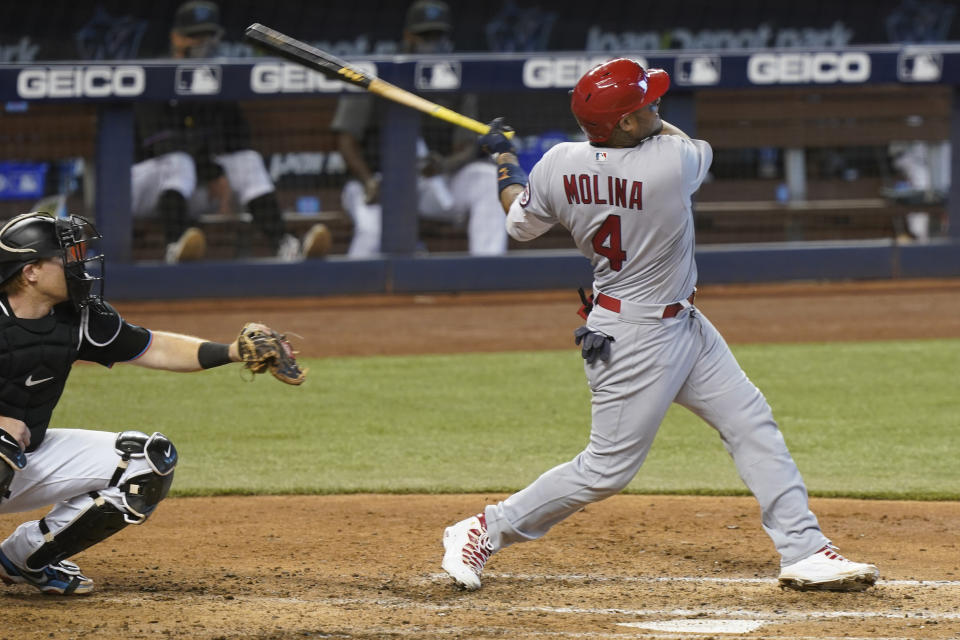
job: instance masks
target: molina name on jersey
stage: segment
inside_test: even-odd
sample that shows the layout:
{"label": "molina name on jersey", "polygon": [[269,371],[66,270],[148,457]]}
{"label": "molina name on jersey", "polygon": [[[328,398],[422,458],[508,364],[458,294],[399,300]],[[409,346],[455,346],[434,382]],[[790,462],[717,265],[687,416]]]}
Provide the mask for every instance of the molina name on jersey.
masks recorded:
{"label": "molina name on jersey", "polygon": [[576,174],[562,175],[563,188],[568,204],[606,204],[627,209],[642,210],[642,182],[606,175],[580,173]]}

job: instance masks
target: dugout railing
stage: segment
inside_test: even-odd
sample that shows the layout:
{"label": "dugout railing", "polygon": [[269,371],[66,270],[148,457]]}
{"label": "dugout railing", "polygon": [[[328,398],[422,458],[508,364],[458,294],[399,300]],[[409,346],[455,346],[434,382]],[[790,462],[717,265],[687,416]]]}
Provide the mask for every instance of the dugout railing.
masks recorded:
{"label": "dugout railing", "polygon": [[[922,203],[937,222],[935,237],[924,243],[902,241],[902,218],[915,207],[879,196],[888,175],[858,176],[856,180],[816,175],[809,166],[819,149],[879,147],[895,140],[948,140],[954,149],[960,142],[960,47],[885,47],[838,51],[770,51],[727,54],[629,54],[669,71],[674,83],[665,106],[666,118],[711,142],[724,166],[737,166],[729,157],[752,153],[743,174],[706,183],[696,201],[702,282],[960,275],[960,162],[954,162],[948,198]],[[0,122],[0,159],[12,165],[62,158],[82,159],[55,174],[71,210],[94,216],[105,232],[111,296],[121,298],[354,293],[559,288],[589,284],[590,267],[560,232],[499,258],[474,258],[445,250],[464,247],[462,230],[420,225],[413,206],[414,154],[421,114],[384,103],[380,141],[384,208],[383,259],[356,261],[335,254],[322,261],[281,265],[265,259],[236,260],[225,253],[203,263],[168,266],[136,254],[134,240],[138,230],[130,216],[129,169],[133,161],[133,104],[140,100],[238,100],[250,116],[256,146],[263,153],[330,152],[333,144],[327,126],[340,85],[270,58],[233,61],[70,63],[0,66],[0,92],[7,106]],[[534,56],[479,55],[420,59],[396,58],[361,61],[384,79],[429,97],[474,91],[485,97],[483,116],[506,115],[520,131],[550,134],[573,123],[566,113],[566,92],[597,57],[574,53]],[[327,221],[344,243],[351,227],[337,205],[337,183],[316,192],[321,211],[295,212],[304,189],[279,190],[289,218]],[[758,149],[778,149],[780,165],[773,180],[753,175]],[[222,227],[226,245],[243,242],[243,218],[208,221]],[[218,86],[192,93],[187,78],[200,67],[212,72]],[[5,217],[32,204],[25,199],[0,199],[0,211]],[[424,233],[441,239],[424,255]],[[884,158],[870,161],[883,172]]]}

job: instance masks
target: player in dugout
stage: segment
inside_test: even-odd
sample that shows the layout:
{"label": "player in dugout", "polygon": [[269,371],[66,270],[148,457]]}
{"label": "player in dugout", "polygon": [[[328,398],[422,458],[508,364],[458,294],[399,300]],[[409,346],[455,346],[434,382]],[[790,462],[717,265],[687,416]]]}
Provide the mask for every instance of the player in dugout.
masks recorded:
{"label": "player in dugout", "polygon": [[[314,224],[300,240],[287,231],[274,185],[260,153],[251,148],[250,127],[239,106],[235,102],[180,100],[137,104],[135,110],[137,139],[135,164],[132,168],[133,216],[140,217],[159,215],[164,225],[167,264],[202,259],[206,252],[206,236],[195,220],[200,213],[216,212],[232,216],[235,204],[250,213],[254,224],[266,238],[278,260],[289,261],[322,257],[329,251],[332,241],[329,229],[321,223]],[[217,4],[204,0],[191,0],[177,9],[169,35],[172,57],[176,59],[207,59],[215,56],[223,33]],[[204,82],[203,68],[194,69],[193,83]]]}
{"label": "player in dugout", "polygon": [[[494,186],[496,182],[495,167],[488,157],[477,157],[475,134],[426,117],[417,150],[420,173],[417,179],[418,214],[420,218],[466,225],[469,251],[472,255],[499,255],[507,252],[507,237]],[[354,222],[354,235],[347,254],[354,259],[374,256],[380,252],[382,224],[379,166],[380,133],[378,127],[382,101],[374,95],[346,93],[340,99],[330,128],[338,135],[338,147],[353,177],[345,184],[342,194],[343,207]],[[453,50],[451,10],[447,4],[439,0],[418,0],[408,7],[403,30],[403,52],[413,54],[443,54]],[[479,97],[475,94],[464,94],[457,105],[446,105],[465,115],[477,116]]]}

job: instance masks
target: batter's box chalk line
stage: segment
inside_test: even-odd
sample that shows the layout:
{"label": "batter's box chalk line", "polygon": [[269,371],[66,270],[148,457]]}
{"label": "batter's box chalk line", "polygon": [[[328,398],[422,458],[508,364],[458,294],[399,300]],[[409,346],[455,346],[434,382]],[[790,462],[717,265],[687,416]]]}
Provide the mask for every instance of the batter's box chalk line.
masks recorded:
{"label": "batter's box chalk line", "polygon": [[[781,610],[775,611],[740,608],[659,608],[637,609],[618,607],[562,607],[538,605],[521,605],[493,602],[480,597],[461,599],[454,603],[438,603],[403,597],[355,598],[305,597],[282,597],[262,595],[235,595],[234,600],[238,603],[287,605],[314,608],[318,606],[338,607],[355,606],[397,610],[417,610],[439,612],[471,610],[483,611],[551,613],[558,614],[641,617],[705,619],[709,617],[717,619],[731,619],[770,622],[802,622],[817,619],[825,620],[860,619],[907,619],[918,622],[926,620],[949,621],[960,620],[960,611],[849,610],[823,611],[801,610],[791,611]],[[185,602],[222,602],[222,596],[215,594],[179,594],[177,598]],[[130,602],[130,597],[114,598],[101,596],[98,602],[107,604]],[[135,599],[140,602],[149,602],[166,598],[144,594]]]}
{"label": "batter's box chalk line", "polygon": [[618,626],[665,632],[702,633],[740,634],[753,632],[768,623],[766,621],[722,619],[707,620],[701,619],[692,620],[684,619],[675,620],[640,622],[619,622]]}
{"label": "batter's box chalk line", "polygon": [[[626,583],[675,583],[728,584],[761,584],[778,585],[777,578],[750,578],[691,576],[618,576],[583,574],[524,574],[485,572],[484,577],[493,579],[521,581],[564,581],[573,582],[578,581]],[[925,588],[960,588],[960,581],[934,580],[878,580],[876,584],[880,586],[907,586]],[[445,582],[451,580],[446,573],[433,573],[424,579],[433,582]]]}

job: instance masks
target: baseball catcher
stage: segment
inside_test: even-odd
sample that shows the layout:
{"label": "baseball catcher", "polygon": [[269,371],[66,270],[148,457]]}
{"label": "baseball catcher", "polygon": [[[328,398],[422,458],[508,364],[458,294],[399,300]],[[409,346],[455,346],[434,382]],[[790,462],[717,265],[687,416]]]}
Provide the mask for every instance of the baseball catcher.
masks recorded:
{"label": "baseball catcher", "polygon": [[104,256],[93,249],[101,236],[87,220],[78,216],[59,218],[36,212],[19,215],[0,226],[0,513],[20,512],[53,505],[41,519],[25,522],[0,544],[0,582],[29,585],[46,593],[75,595],[91,593],[94,583],[68,558],[102,541],[131,524],[143,524],[169,492],[178,460],[177,448],[163,433],[134,430],[115,433],[81,429],[48,429],[50,420],[75,360],[90,361],[106,366],[125,362],[149,368],[180,372],[197,371],[240,361],[253,372],[268,372],[290,384],[302,384],[304,376],[285,337],[262,324],[248,324],[234,343],[222,344],[180,334],[151,330],[129,323],[102,297]]}

